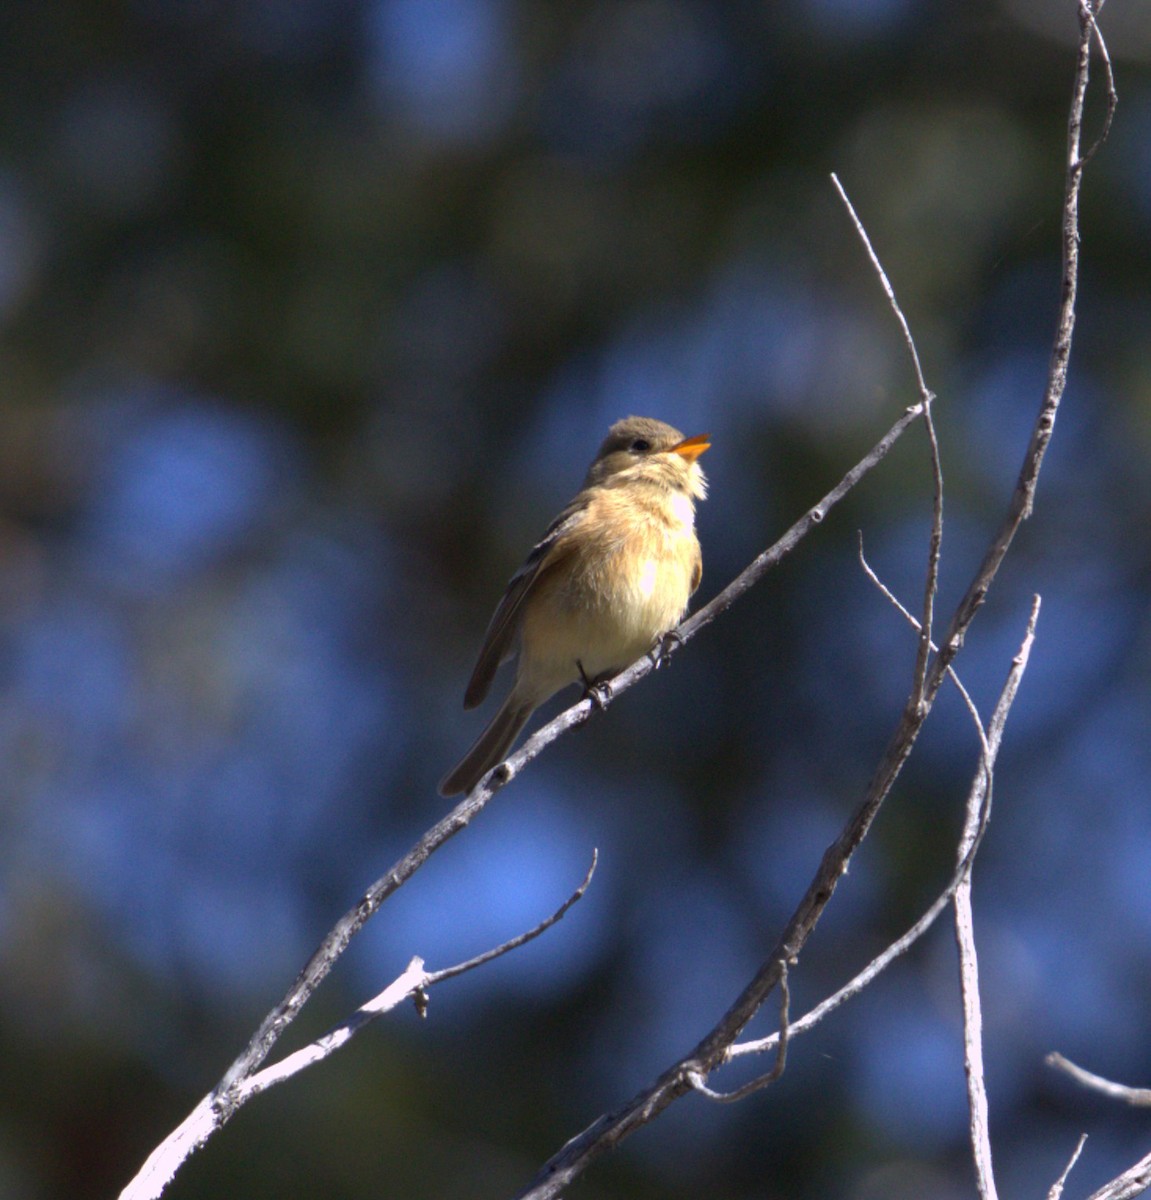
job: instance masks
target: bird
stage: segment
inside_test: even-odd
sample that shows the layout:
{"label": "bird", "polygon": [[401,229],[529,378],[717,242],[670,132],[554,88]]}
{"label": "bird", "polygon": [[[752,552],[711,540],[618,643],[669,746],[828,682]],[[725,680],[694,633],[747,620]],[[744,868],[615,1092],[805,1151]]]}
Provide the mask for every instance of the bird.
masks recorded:
{"label": "bird", "polygon": [[702,555],[695,529],[695,502],[707,496],[707,480],[697,460],[712,445],[708,433],[689,437],[658,419],[630,416],[612,425],[589,468],[581,489],[555,519],[510,581],[491,619],[465,693],[464,707],[471,710],[486,698],[501,663],[518,653],[515,678],[507,698],[460,762],[440,782],[443,797],[469,792],[501,761],[535,710],[563,687],[581,681],[589,692],[645,654],[660,649],[666,636],[679,624],[702,577]]}

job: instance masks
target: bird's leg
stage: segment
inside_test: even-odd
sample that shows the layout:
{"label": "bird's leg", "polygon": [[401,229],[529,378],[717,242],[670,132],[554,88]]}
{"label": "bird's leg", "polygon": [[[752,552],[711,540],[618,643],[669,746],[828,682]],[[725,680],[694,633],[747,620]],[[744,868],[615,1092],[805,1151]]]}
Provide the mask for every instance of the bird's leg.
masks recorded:
{"label": "bird's leg", "polygon": [[594,680],[588,676],[581,661],[577,659],[576,663],[584,690],[582,699],[590,699],[600,711],[604,711],[613,695],[609,678],[603,677]]}
{"label": "bird's leg", "polygon": [[683,644],[683,638],[676,629],[672,629],[659,636],[649,653],[653,663],[654,669],[658,670],[663,665],[665,661],[669,662],[672,652],[679,649]]}

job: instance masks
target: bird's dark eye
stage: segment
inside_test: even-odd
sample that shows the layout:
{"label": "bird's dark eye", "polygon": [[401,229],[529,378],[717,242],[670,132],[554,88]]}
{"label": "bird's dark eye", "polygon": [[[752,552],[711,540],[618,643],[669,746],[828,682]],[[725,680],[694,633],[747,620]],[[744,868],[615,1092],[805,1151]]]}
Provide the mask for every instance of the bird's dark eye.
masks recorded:
{"label": "bird's dark eye", "polygon": [[649,440],[642,438],[637,438],[629,446],[630,451],[636,453],[644,453],[651,450],[652,446]]}

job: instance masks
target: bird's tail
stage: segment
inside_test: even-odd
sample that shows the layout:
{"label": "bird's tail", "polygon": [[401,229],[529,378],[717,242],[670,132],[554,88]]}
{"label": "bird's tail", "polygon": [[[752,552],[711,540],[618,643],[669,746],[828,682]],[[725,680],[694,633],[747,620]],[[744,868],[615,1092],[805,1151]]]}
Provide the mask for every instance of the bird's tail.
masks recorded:
{"label": "bird's tail", "polygon": [[461,761],[439,784],[439,793],[446,797],[470,791],[490,769],[502,760],[536,706],[519,698],[514,689]]}

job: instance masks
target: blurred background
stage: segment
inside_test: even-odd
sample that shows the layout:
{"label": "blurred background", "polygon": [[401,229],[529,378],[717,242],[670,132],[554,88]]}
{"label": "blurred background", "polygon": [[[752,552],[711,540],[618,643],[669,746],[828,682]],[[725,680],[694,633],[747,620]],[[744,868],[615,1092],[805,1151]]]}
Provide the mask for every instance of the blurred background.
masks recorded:
{"label": "blurred background", "polygon": [[[106,0],[9,0],[0,51],[0,1195],[110,1197],[223,1071],[333,922],[448,807],[434,787],[487,719],[460,706],[473,657],[505,581],[578,483],[609,423],[634,412],[710,434],[703,603],[840,477],[916,395],[898,330],[827,176],[836,170],[866,223],[911,322],[937,406],[947,490],[941,610],[949,614],[1001,517],[1041,394],[1057,308],[1065,125],[1078,27],[1072,0],[794,0]],[[663,670],[550,751],[386,906],[282,1045],[312,1037],[388,983],[415,953],[443,967],[533,926],[573,891],[597,846],[601,865],[588,897],[542,940],[433,993],[428,1021],[398,1011],[326,1065],[254,1102],[176,1178],[171,1197],[504,1197],[565,1140],[651,1078],[715,1022],[764,955],[865,786],[908,690],[914,639],[856,563],[857,535],[888,586],[918,606],[931,508],[926,443],[918,428],[787,563]],[[1039,637],[1002,753],[995,815],[975,873],[993,1138],[1005,1192],[1044,1194],[1084,1129],[1092,1135],[1068,1194],[1083,1195],[1148,1150],[1146,1119],[1081,1093],[1041,1063],[1051,1048],[1127,1083],[1151,1084],[1151,657],[1148,451],[1151,447],[1151,12],[1117,0],[1103,12],[1122,99],[1113,135],[1085,180],[1081,301],[1070,383],[1037,501],[958,667],[988,712],[1040,591]],[[955,954],[946,922],[859,1000],[793,1046],[783,1081],[734,1109],[687,1098],[586,1176],[573,1196],[942,1199],[971,1195]],[[946,882],[977,748],[966,713],[945,693],[905,774],[792,977],[793,1014],[807,1010],[905,929]]]}

